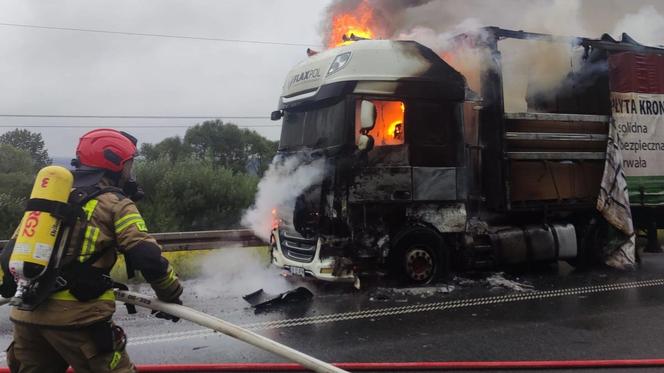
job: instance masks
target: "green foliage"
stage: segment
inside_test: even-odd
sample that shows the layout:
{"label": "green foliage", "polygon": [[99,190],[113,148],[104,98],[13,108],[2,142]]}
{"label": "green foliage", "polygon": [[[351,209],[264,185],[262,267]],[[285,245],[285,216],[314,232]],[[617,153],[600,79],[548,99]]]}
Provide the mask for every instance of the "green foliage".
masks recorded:
{"label": "green foliage", "polygon": [[152,232],[182,231],[238,228],[242,213],[253,203],[259,177],[267,168],[277,150],[277,143],[266,139],[255,132],[216,120],[204,122],[188,129],[184,137],[170,137],[156,144],[142,144],[139,158],[134,166],[138,182],[143,186],[146,196],[138,205]]}
{"label": "green foliage", "polygon": [[262,174],[269,164],[276,151],[277,144],[264,138],[254,131],[239,128],[233,124],[225,124],[219,120],[203,122],[187,130],[185,141],[192,149],[193,154],[199,158],[211,157],[215,164],[223,166],[234,171],[243,172],[254,163],[258,174]]}
{"label": "green foliage", "polygon": [[12,234],[19,223],[32,187],[37,169],[29,153],[6,144],[0,144],[0,239],[8,239]]}
{"label": "green foliage", "polygon": [[219,120],[204,122],[188,129],[183,139],[176,137],[168,138],[155,145],[145,144],[141,147],[141,154],[146,160],[153,161],[160,159],[166,159],[172,162],[192,157],[202,160],[209,160],[216,166],[222,167],[235,172],[247,172],[260,175],[266,170],[275,154],[277,147],[277,142],[268,140],[255,132],[247,129],[241,129],[233,124],[225,124]]}
{"label": "green foliage", "polygon": [[166,158],[171,162],[175,162],[178,160],[189,158],[192,152],[191,147],[187,144],[185,144],[179,136],[167,138],[157,144],[142,144],[140,151],[141,155],[145,157],[146,160],[155,161],[161,158]]}
{"label": "green foliage", "polygon": [[190,158],[173,161],[165,157],[155,160],[139,160],[135,166],[137,179],[143,187],[146,195],[145,199],[139,202],[139,206],[152,232],[182,231],[197,230],[234,228],[238,227],[242,212],[252,203],[259,178],[242,173],[236,173],[221,167],[216,167],[210,160]]}
{"label": "green foliage", "polygon": [[34,133],[24,129],[15,129],[17,130],[10,131],[0,135],[0,144],[5,144],[13,146],[15,148],[28,152],[38,169],[51,164],[52,160],[49,156],[44,143],[41,133]]}

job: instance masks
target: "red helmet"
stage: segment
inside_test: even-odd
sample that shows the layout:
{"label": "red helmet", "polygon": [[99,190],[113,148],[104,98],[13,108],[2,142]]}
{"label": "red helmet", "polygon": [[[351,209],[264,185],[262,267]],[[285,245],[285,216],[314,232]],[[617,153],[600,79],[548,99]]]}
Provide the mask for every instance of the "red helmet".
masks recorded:
{"label": "red helmet", "polygon": [[129,134],[111,129],[96,129],[83,135],[80,139],[76,151],[77,158],[80,165],[117,172],[122,171],[125,163],[135,157],[137,151],[136,144],[137,140]]}

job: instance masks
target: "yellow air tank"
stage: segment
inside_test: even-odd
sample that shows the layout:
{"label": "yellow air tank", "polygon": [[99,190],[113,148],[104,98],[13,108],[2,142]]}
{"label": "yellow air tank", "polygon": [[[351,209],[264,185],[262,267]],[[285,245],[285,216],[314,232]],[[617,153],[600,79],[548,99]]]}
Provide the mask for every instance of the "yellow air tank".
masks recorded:
{"label": "yellow air tank", "polygon": [[[45,271],[60,237],[59,233],[62,228],[62,222],[50,213],[43,211],[33,211],[26,209],[19,228],[18,233],[9,263],[9,269],[17,283],[17,290],[15,298],[22,299],[24,295],[34,280],[38,279]],[[58,166],[48,166],[41,169],[38,174],[30,196],[30,200],[43,200],[67,203],[73,183],[73,174],[65,168]]]}

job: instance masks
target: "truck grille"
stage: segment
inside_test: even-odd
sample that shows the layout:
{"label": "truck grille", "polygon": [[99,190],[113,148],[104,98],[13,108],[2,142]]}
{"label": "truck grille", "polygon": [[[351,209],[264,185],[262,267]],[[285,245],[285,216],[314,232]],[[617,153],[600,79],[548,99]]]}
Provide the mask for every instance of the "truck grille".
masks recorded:
{"label": "truck grille", "polygon": [[305,263],[308,263],[312,261],[315,255],[317,242],[317,238],[305,238],[298,234],[293,232],[284,232],[282,231],[280,235],[281,241],[281,250],[286,257],[292,260]]}

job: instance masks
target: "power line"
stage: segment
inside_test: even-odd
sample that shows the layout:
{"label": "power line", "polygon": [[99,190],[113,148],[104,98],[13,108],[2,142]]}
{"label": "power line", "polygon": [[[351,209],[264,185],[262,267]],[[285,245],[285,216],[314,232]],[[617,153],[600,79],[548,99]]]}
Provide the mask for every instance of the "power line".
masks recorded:
{"label": "power line", "polygon": [[[119,125],[107,124],[85,125],[57,125],[59,124],[52,125],[44,124],[40,125],[26,124],[0,124],[0,128],[66,128],[73,129],[80,128],[84,129],[89,128],[109,127],[116,128],[125,128],[129,129],[136,128],[152,128],[156,129],[169,128],[187,128],[195,126],[190,124],[188,125]],[[236,125],[237,127],[244,128],[281,128],[280,124],[276,125]]]}
{"label": "power line", "polygon": [[260,40],[231,39],[229,38],[204,37],[194,36],[161,34],[149,33],[131,32],[81,28],[65,27],[47,26],[26,24],[10,23],[0,22],[0,26],[28,28],[65,31],[72,31],[94,33],[119,35],[138,36],[166,38],[212,41],[224,42],[243,43],[253,44],[274,45],[294,46],[305,47],[320,47],[320,45],[312,44],[268,41]]}
{"label": "power line", "polygon": [[136,116],[128,115],[68,115],[46,114],[0,114],[0,117],[31,118],[67,118],[106,119],[269,119],[271,116],[235,116],[213,115],[184,115],[180,116],[174,115],[134,115]]}

